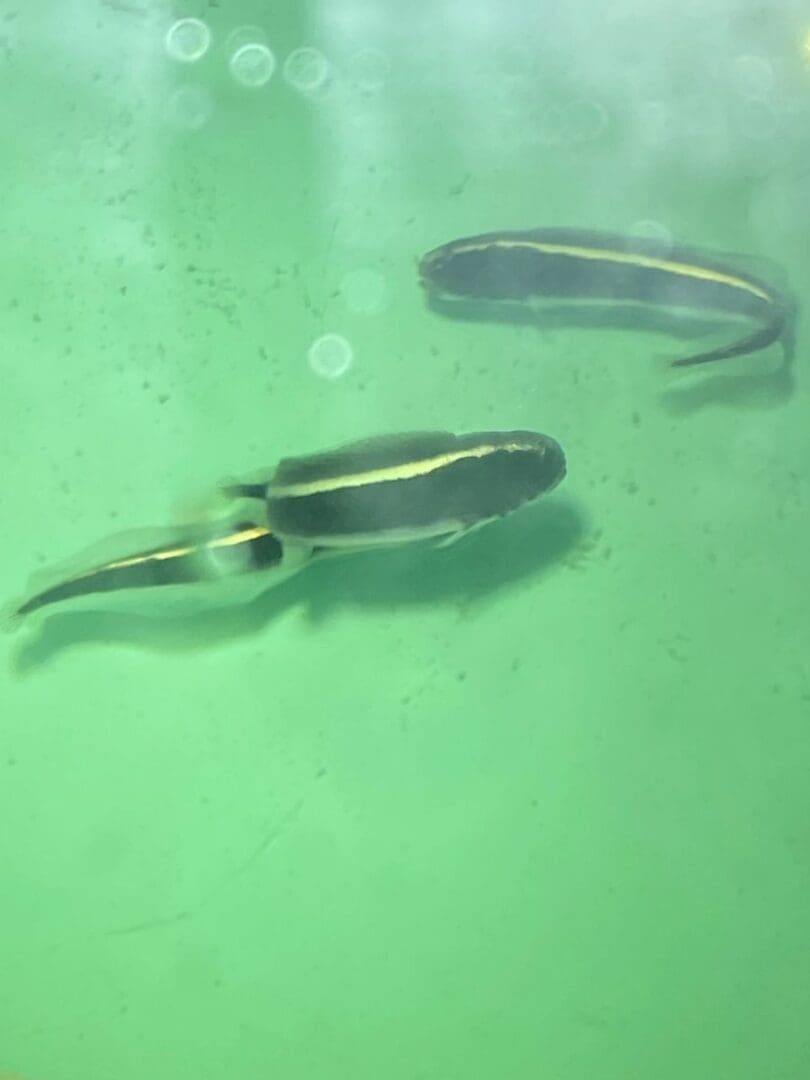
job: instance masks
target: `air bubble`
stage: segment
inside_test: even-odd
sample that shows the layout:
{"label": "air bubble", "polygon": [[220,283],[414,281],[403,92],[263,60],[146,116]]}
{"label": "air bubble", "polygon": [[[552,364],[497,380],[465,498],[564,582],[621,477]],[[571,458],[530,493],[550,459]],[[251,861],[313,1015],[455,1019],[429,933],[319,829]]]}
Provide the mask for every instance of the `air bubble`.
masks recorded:
{"label": "air bubble", "polygon": [[196,18],[189,17],[178,20],[168,29],[165,39],[165,47],[168,54],[174,60],[185,63],[192,63],[201,59],[207,52],[211,44],[212,37],[211,32],[207,24]]}
{"label": "air bubble", "polygon": [[308,361],[313,372],[321,377],[331,380],[335,380],[346,374],[353,362],[353,351],[349,342],[342,336],[333,333],[329,333],[322,336],[312,343],[308,352]]}
{"label": "air bubble", "polygon": [[735,59],[732,69],[732,75],[735,88],[740,96],[747,100],[760,101],[767,101],[772,95],[775,88],[775,76],[773,67],[769,61],[763,57],[749,54],[742,54]]}
{"label": "air bubble", "polygon": [[288,84],[301,93],[312,94],[318,91],[328,81],[331,71],[331,67],[326,57],[316,48],[309,46],[305,46],[297,49],[289,54],[284,63],[282,73],[285,80]]}
{"label": "air bubble", "polygon": [[678,110],[679,136],[691,141],[692,145],[702,142],[706,146],[710,146],[716,152],[721,151],[728,132],[728,122],[724,103],[720,100],[708,99],[702,94],[691,94],[680,99]]}
{"label": "air bubble", "polygon": [[499,50],[495,57],[499,76],[527,82],[533,78],[536,60],[535,54],[526,44],[516,43]]}
{"label": "air bubble", "polygon": [[229,61],[229,68],[234,79],[243,86],[250,88],[259,88],[265,85],[273,75],[276,65],[276,61],[272,52],[265,44],[257,42],[243,44],[234,52]]}
{"label": "air bubble", "polygon": [[348,73],[350,78],[359,89],[366,92],[372,92],[380,90],[390,78],[391,64],[389,57],[383,51],[373,48],[364,48],[353,54],[348,62]]}
{"label": "air bubble", "polygon": [[563,111],[562,120],[566,136],[570,142],[584,142],[596,139],[603,134],[608,125],[608,113],[604,106],[596,100],[581,99],[568,102]]}
{"label": "air bubble", "polygon": [[211,96],[202,86],[191,85],[178,88],[171,96],[167,104],[167,120],[171,126],[181,130],[192,131],[198,130],[204,126],[210,118],[213,110],[213,104]]}
{"label": "air bubble", "polygon": [[655,247],[656,254],[660,257],[666,257],[671,253],[674,245],[672,234],[668,228],[660,222],[652,219],[642,219],[633,223],[628,230],[631,236],[652,242]]}
{"label": "air bubble", "polygon": [[735,125],[740,134],[746,139],[754,141],[760,141],[772,138],[777,133],[779,118],[775,110],[768,103],[760,101],[748,101],[743,109],[736,110]]}

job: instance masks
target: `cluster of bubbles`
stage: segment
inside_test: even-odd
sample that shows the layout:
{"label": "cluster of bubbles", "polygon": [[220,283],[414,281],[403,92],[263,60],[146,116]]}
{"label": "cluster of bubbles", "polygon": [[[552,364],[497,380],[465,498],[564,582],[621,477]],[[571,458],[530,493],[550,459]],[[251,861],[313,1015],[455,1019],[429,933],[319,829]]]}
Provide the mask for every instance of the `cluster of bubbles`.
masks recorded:
{"label": "cluster of bubbles", "polygon": [[[335,73],[329,60],[316,46],[304,45],[292,50],[280,64],[260,26],[240,26],[229,34],[223,45],[228,70],[235,83],[255,90],[268,84],[277,71],[288,86],[303,97],[318,98],[335,85]],[[388,306],[391,296],[385,277],[371,268],[359,268],[348,273],[340,283],[340,294],[345,307],[355,314],[366,315],[378,314]],[[212,49],[213,37],[210,27],[200,18],[184,17],[174,22],[165,33],[165,50],[168,57],[179,64],[192,65],[202,60]],[[350,341],[339,334],[330,332],[318,337],[308,348],[307,359],[311,372],[328,381],[337,381],[349,371],[355,361]],[[390,77],[390,58],[376,48],[362,48],[347,59],[345,74],[348,86],[366,96],[380,91]],[[189,130],[199,129],[209,120],[213,106],[211,96],[202,85],[179,86],[170,100],[170,117],[176,126]]]}
{"label": "cluster of bubbles", "polygon": [[[354,314],[367,316],[380,314],[390,305],[390,290],[384,275],[369,267],[360,267],[347,273],[340,282],[339,293],[344,306]],[[348,372],[354,361],[352,346],[346,338],[336,333],[329,332],[319,337],[311,344],[307,356],[309,365],[314,374],[329,381],[336,381]]]}
{"label": "cluster of bubbles", "polygon": [[[233,31],[226,40],[225,47],[228,69],[235,82],[247,88],[261,88],[269,82],[278,67],[277,59],[266,39],[266,35],[260,27],[242,26]],[[285,82],[298,92],[309,95],[316,94],[328,83],[332,75],[331,66],[326,56],[314,46],[303,46],[291,51],[280,69]],[[185,17],[174,22],[168,29],[165,36],[165,52],[174,61],[185,64],[193,64],[203,59],[212,47],[213,38],[209,26],[198,17]],[[368,54],[357,58],[361,81],[367,85],[375,85],[385,77],[385,57],[367,49]]]}
{"label": "cluster of bubbles", "polygon": [[729,154],[743,151],[746,143],[754,154],[766,143],[805,137],[807,127],[808,109],[805,101],[792,88],[784,61],[778,56],[749,53],[739,53],[716,67],[712,74],[711,93],[696,91],[690,95],[642,102],[637,109],[637,125],[641,141],[653,147],[678,141],[687,142],[694,151],[703,146],[714,148],[722,162],[727,160]]}

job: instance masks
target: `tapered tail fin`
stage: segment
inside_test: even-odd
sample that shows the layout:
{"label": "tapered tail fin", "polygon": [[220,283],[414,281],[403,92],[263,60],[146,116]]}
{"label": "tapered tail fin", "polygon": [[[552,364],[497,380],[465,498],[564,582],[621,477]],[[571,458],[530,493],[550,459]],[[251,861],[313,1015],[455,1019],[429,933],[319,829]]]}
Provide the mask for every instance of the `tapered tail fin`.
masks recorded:
{"label": "tapered tail fin", "polygon": [[671,366],[678,367],[693,366],[753,353],[764,349],[782,337],[787,355],[791,354],[792,346],[793,325],[795,314],[789,306],[781,307],[766,324],[750,334],[728,345],[719,347],[699,354],[674,360]]}

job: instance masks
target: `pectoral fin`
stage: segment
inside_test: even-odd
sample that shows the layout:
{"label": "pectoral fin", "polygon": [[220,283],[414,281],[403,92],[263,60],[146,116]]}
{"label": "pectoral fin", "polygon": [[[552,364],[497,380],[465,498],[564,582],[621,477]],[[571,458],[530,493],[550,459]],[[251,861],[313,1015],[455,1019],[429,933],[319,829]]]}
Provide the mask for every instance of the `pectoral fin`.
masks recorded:
{"label": "pectoral fin", "polygon": [[438,548],[446,548],[454,544],[458,541],[488,524],[495,518],[486,518],[465,527],[460,527],[458,530],[451,533],[442,538],[437,545]]}

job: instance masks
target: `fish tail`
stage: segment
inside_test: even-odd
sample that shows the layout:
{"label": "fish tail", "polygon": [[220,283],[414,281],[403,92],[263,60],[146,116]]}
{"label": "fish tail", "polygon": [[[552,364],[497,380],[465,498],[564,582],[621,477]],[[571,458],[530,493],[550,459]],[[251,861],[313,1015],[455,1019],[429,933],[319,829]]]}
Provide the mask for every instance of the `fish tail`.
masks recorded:
{"label": "fish tail", "polygon": [[790,307],[780,307],[771,319],[756,331],[728,345],[674,360],[671,366],[678,367],[693,366],[744,355],[765,349],[785,334],[787,347],[792,336],[793,318]]}
{"label": "fish tail", "polygon": [[18,599],[0,606],[0,633],[7,634],[12,634],[17,632],[25,621],[28,613],[27,601]]}
{"label": "fish tail", "polygon": [[237,483],[224,485],[220,490],[226,497],[233,498],[265,499],[266,494],[267,484]]}

